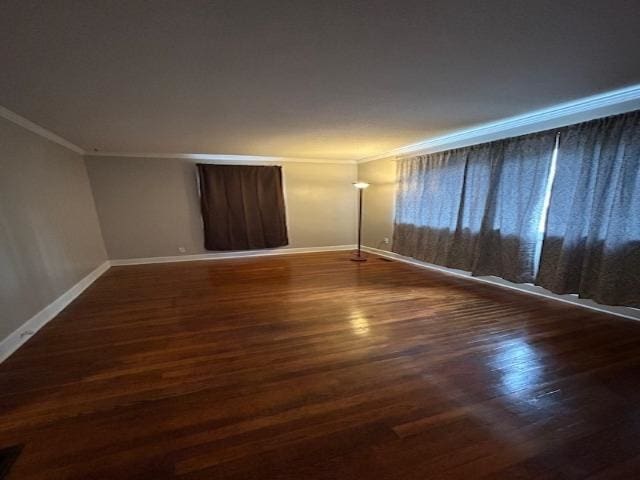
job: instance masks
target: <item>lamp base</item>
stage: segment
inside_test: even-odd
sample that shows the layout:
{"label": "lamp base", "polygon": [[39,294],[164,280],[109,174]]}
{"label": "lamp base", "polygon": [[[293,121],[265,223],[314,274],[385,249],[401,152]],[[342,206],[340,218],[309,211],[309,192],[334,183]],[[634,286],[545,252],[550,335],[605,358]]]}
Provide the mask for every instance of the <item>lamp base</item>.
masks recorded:
{"label": "lamp base", "polygon": [[363,262],[367,261],[367,255],[363,252],[362,251],[358,252],[357,250],[352,252],[350,259],[352,261],[359,262]]}

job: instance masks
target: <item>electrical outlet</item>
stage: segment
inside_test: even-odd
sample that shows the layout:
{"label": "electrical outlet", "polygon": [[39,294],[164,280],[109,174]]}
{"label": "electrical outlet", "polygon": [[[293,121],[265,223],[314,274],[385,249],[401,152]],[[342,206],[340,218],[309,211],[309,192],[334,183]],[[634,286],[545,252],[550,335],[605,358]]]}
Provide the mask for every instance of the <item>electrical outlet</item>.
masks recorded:
{"label": "electrical outlet", "polygon": [[390,243],[390,239],[388,237],[384,237],[383,239],[383,243],[385,244],[389,244]]}
{"label": "electrical outlet", "polygon": [[185,253],[186,252],[186,248],[181,246],[182,247],[178,247],[178,251],[181,253]]}

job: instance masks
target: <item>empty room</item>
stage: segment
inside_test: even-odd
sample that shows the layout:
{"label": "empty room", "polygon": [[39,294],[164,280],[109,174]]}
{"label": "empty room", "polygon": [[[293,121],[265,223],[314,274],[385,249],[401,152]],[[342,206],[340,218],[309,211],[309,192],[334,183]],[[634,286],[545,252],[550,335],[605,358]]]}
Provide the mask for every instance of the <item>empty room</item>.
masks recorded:
{"label": "empty room", "polygon": [[640,479],[640,2],[636,0],[350,0],[0,0],[0,480],[221,480]]}

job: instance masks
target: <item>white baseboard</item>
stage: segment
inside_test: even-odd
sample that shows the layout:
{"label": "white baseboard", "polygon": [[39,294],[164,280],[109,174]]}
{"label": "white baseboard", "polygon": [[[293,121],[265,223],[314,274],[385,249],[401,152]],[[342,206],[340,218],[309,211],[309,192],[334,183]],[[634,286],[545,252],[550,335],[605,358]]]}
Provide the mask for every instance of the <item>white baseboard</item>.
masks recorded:
{"label": "white baseboard", "polygon": [[0,341],[0,363],[6,359],[33,336],[36,332],[51,320],[75,299],[88,287],[104,273],[110,268],[110,262],[106,261],[96,268],[58,298],[27,321],[20,327],[7,337]]}
{"label": "white baseboard", "polygon": [[211,253],[190,255],[140,258],[122,259],[110,260],[111,266],[135,265],[161,263],[167,263],[191,261],[214,260],[267,256],[293,254],[306,253],[313,253],[329,251],[339,251],[355,249],[357,245],[339,245],[335,246],[329,246],[301,248],[282,248],[244,251]]}
{"label": "white baseboard", "polygon": [[28,320],[14,332],[0,341],[0,363],[5,360],[31,338],[34,334],[51,320],[75,299],[88,287],[112,266],[147,264],[205,260],[215,260],[307,253],[350,250],[356,248],[355,244],[319,247],[275,249],[190,255],[171,257],[158,257],[127,259],[106,261],[87,275],[67,291],[50,304]]}
{"label": "white baseboard", "polygon": [[[292,254],[350,250],[356,248],[355,244],[319,247],[279,249],[178,256],[174,257],[154,257],[106,261],[87,275],[62,295],[27,321],[23,325],[0,342],[0,363],[4,361],[83,292],[88,287],[112,266],[207,260],[216,260]],[[561,295],[555,294],[538,286],[527,284],[517,284],[495,277],[475,277],[466,272],[435,265],[391,252],[364,246],[362,250],[387,258],[449,275],[513,290],[554,300],[593,310],[634,320],[640,320],[640,310],[627,307],[606,306],[572,295]]]}
{"label": "white baseboard", "polygon": [[562,295],[556,294],[536,285],[528,284],[518,284],[496,277],[476,277],[467,272],[440,266],[421,261],[395,253],[371,247],[362,247],[363,250],[384,257],[423,268],[432,270],[473,281],[488,284],[550,299],[601,312],[634,320],[640,320],[640,309],[628,307],[601,305],[591,300],[578,298],[576,295]]}

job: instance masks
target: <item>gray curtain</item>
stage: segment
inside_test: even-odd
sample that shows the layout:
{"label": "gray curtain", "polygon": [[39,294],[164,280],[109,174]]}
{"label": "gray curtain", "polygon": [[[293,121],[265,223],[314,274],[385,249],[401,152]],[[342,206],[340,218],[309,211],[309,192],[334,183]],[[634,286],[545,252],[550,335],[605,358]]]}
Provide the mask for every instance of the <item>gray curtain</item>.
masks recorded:
{"label": "gray curtain", "polygon": [[544,201],[557,133],[550,131],[508,139],[497,143],[490,153],[492,166],[488,189],[488,196],[479,236],[474,253],[474,263],[471,271],[475,275],[493,275],[518,283],[533,282],[536,272],[538,247],[542,239],[541,219],[543,214]]}
{"label": "gray curtain", "polygon": [[555,178],[552,191],[538,277],[536,283],[556,293],[576,293],[604,304],[640,307],[640,111],[583,123],[562,129]]}
{"label": "gray curtain", "polygon": [[548,175],[555,143],[555,132],[543,132],[399,161],[398,184],[393,244],[393,252],[436,264],[468,271],[475,275],[494,275],[516,282],[532,282],[535,276],[536,252],[541,237],[540,224]]}
{"label": "gray curtain", "polygon": [[406,159],[398,162],[398,182],[395,222],[393,236],[393,252],[435,264],[446,265],[450,256],[461,206],[468,150],[464,149],[437,153],[413,159]]}

